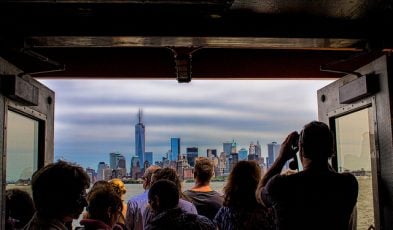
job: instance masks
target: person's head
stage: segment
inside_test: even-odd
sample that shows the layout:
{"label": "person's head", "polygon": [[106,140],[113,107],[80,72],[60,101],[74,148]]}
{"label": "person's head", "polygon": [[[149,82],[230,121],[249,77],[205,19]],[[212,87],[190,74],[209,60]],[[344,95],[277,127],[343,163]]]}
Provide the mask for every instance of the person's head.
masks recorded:
{"label": "person's head", "polygon": [[232,170],[228,178],[227,184],[225,185],[224,190],[225,199],[224,200],[224,205],[228,207],[241,208],[252,207],[256,205],[256,199],[255,194],[259,181],[261,177],[261,170],[259,166],[256,161],[239,161]]}
{"label": "person's head", "polygon": [[67,222],[78,217],[81,213],[87,204],[86,199],[86,190],[89,186],[90,180],[83,168],[63,161],[57,161],[59,162],[49,164],[34,173],[32,177],[32,186],[33,198],[36,208],[38,217],[39,216],[50,219],[59,219]]}
{"label": "person's head", "polygon": [[158,169],[160,169],[160,167],[156,165],[152,165],[150,166],[146,169],[142,178],[143,180],[143,188],[146,190],[150,188],[151,184],[151,179],[154,172]]}
{"label": "person's head", "polygon": [[300,153],[301,157],[309,159],[314,162],[327,162],[328,158],[329,158],[333,155],[334,147],[334,142],[333,135],[328,126],[324,123],[316,121],[314,121],[305,125],[303,129],[300,134],[299,141]]}
{"label": "person's head", "polygon": [[118,219],[121,214],[123,206],[120,196],[111,188],[105,187],[104,185],[100,187],[96,187],[90,190],[88,196],[88,205],[87,209],[88,213],[88,217],[91,219],[99,220],[103,222],[112,227],[117,223]]}
{"label": "person's head", "polygon": [[181,193],[181,182],[175,170],[171,168],[164,168],[157,170],[153,173],[152,177],[152,181],[151,184],[153,185],[156,181],[164,179],[171,181],[177,186],[179,193]]}
{"label": "person's head", "polygon": [[11,229],[15,228],[18,229],[23,228],[29,221],[33,215],[35,211],[34,203],[29,193],[25,191],[18,189],[10,189],[6,191],[5,195],[6,205],[6,220],[8,228]]}
{"label": "person's head", "polygon": [[[100,181],[97,181],[91,186],[90,191],[92,191],[99,188],[112,189],[114,189],[112,185],[107,181],[103,180],[98,180]],[[86,197],[87,200],[91,199],[90,198],[91,193],[89,192]]]}
{"label": "person's head", "polygon": [[176,184],[169,180],[163,179],[156,181],[151,187],[148,193],[148,197],[149,203],[151,207],[154,211],[159,213],[165,210],[171,209],[177,207],[179,200],[179,192]]}
{"label": "person's head", "polygon": [[211,161],[208,158],[204,157],[198,157],[195,162],[194,173],[194,178],[195,178],[197,183],[204,184],[209,184],[211,177],[212,179],[213,173],[213,165]]}
{"label": "person's head", "polygon": [[125,195],[127,191],[123,182],[123,181],[117,178],[115,178],[109,181],[109,182],[112,187],[117,194],[121,197]]}

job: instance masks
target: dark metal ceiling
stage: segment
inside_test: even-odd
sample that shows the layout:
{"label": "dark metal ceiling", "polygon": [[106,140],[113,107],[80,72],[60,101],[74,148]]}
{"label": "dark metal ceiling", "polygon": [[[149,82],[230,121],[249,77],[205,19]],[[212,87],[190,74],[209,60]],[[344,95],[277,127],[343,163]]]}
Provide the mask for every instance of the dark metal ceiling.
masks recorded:
{"label": "dark metal ceiling", "polygon": [[[245,65],[253,70],[244,71],[244,77],[274,78],[276,76],[283,76],[280,69],[268,73],[260,68],[258,64],[249,66],[244,60],[249,60],[249,56],[268,63],[279,62],[271,66],[291,65],[297,63],[304,68],[303,77],[337,77],[337,74],[318,74],[320,69],[312,69],[306,63],[311,60],[305,56],[312,56],[316,63],[323,64],[338,59],[348,59],[370,51],[379,51],[393,48],[393,36],[389,33],[393,25],[392,0],[225,0],[156,0],[87,0],[83,1],[71,0],[2,0],[0,4],[0,50],[3,56],[19,64],[30,72],[38,72],[60,68],[53,60],[65,65],[67,70],[50,76],[110,76],[139,77],[172,76],[166,67],[158,68],[156,73],[143,72],[143,67],[138,76],[128,70],[127,62],[136,61],[138,57],[151,56],[138,66],[161,65],[157,62],[164,62],[169,66],[174,65],[172,50],[187,49],[192,52],[194,76],[230,77],[241,76]],[[80,68],[80,61],[87,66],[92,66],[98,62],[108,71],[95,72],[93,67]],[[231,57],[232,65],[237,64],[231,75],[230,68],[222,65],[227,57]],[[118,60],[117,64],[101,61],[106,60]],[[116,71],[110,66],[121,64]],[[120,53],[122,60],[113,58]],[[296,73],[283,75],[299,77]],[[31,65],[38,60],[41,64]],[[275,56],[270,62],[268,56]],[[300,71],[297,67],[292,71]],[[292,56],[294,60],[287,59]],[[327,58],[322,57],[327,54]]]}

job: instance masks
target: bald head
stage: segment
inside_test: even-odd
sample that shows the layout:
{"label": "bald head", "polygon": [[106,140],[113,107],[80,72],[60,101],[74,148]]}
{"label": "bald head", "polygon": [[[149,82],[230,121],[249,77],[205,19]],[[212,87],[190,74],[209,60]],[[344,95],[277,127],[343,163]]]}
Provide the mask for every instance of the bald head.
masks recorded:
{"label": "bald head", "polygon": [[151,184],[151,178],[153,173],[157,170],[161,168],[161,167],[156,165],[152,165],[146,169],[144,174],[143,177],[143,187],[145,190],[150,188]]}

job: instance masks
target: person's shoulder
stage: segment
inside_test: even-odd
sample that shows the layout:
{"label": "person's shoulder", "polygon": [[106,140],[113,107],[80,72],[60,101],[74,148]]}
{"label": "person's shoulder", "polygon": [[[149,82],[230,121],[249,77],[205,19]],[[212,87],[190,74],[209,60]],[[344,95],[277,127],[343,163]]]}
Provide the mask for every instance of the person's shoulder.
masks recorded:
{"label": "person's shoulder", "polygon": [[216,229],[216,227],[214,223],[208,218],[204,216],[200,215],[196,215],[196,220],[197,224],[202,228],[200,229],[204,229],[208,230],[210,229],[212,230]]}
{"label": "person's shoulder", "polygon": [[186,190],[182,193],[184,193],[184,195],[188,196],[186,197],[191,197],[191,198],[197,195],[197,192],[190,190]]}
{"label": "person's shoulder", "polygon": [[182,198],[180,198],[179,201],[179,205],[184,206],[194,206],[194,204],[193,203]]}
{"label": "person's shoulder", "polygon": [[338,173],[339,176],[343,185],[346,185],[351,187],[355,189],[359,188],[358,187],[358,182],[356,178],[353,174],[349,173]]}
{"label": "person's shoulder", "polygon": [[284,186],[289,183],[296,180],[300,177],[299,173],[294,173],[296,174],[278,174],[274,176],[268,181],[267,186]]}
{"label": "person's shoulder", "polygon": [[128,203],[127,201],[128,206],[133,205],[138,205],[138,203],[142,201],[147,200],[147,196],[148,192],[146,191],[142,193],[132,197],[128,200]]}

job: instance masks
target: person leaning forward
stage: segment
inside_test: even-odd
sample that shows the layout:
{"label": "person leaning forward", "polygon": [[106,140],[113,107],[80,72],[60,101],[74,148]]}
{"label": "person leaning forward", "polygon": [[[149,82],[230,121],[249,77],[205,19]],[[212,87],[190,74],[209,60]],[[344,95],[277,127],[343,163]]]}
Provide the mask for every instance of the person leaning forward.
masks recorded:
{"label": "person leaning forward", "polygon": [[[356,179],[352,174],[346,173],[338,173],[333,170],[327,161],[333,154],[334,143],[333,136],[327,125],[321,122],[314,121],[305,125],[299,136],[298,132],[293,132],[289,134],[282,144],[278,157],[263,178],[257,191],[257,196],[260,196],[264,204],[275,209],[276,216],[277,230],[295,230],[299,229],[306,230],[316,229],[321,230],[345,230],[349,229],[351,215],[357,202],[358,190],[358,183]],[[279,175],[286,162],[294,157],[298,149],[293,147],[293,143],[297,143],[296,139],[299,139],[298,144],[303,171],[289,175]]]}

